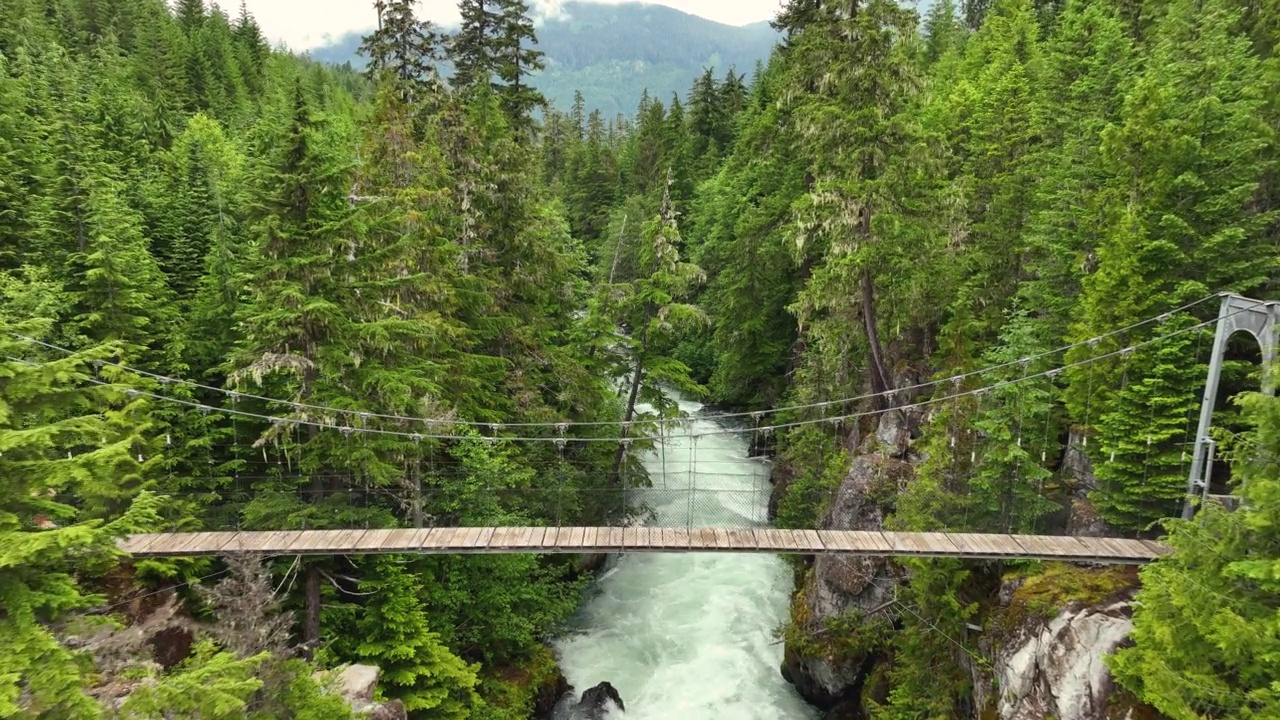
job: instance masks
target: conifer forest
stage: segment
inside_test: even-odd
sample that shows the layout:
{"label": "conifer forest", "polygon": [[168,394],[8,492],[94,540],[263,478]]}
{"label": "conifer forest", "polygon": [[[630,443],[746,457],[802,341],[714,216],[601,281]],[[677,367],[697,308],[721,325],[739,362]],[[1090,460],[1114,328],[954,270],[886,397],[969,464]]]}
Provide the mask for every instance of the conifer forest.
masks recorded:
{"label": "conifer forest", "polygon": [[[552,108],[529,81],[546,66],[526,0],[460,0],[461,28],[447,31],[416,16],[412,0],[372,0],[363,73],[274,47],[248,10],[189,0],[0,0],[0,719],[563,718],[558,646],[603,571],[598,557],[524,554],[129,558],[116,544],[132,533],[244,530],[611,525],[628,521],[630,492],[654,482],[646,463],[685,398],[759,426],[750,453],[770,457],[773,527],[1098,536],[1159,541],[1170,553],[1141,568],[948,559],[786,557],[789,609],[776,619],[771,670],[812,707],[812,718],[1280,719],[1280,414],[1257,343],[1241,334],[1228,343],[1214,422],[1214,496],[1185,521],[1190,435],[1201,406],[1221,292],[1280,302],[1280,3],[1275,0],[937,0],[921,10],[896,0],[785,0],[774,19],[779,44],[757,68],[708,68],[684,95],[635,97],[634,114],[605,117],[583,98]],[[1072,667],[1070,700],[1031,641],[1090,620],[1123,631]],[[380,669],[372,716],[332,689],[331,677],[352,663]],[[640,717],[704,717],[632,701]]]}

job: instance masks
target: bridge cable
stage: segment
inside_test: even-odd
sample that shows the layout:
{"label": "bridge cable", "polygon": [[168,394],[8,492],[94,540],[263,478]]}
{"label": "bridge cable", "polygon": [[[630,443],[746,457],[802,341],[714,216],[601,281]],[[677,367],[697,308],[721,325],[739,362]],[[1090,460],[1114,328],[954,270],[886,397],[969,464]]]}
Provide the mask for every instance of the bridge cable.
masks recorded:
{"label": "bridge cable", "polygon": [[[567,425],[571,427],[603,427],[619,425],[619,421],[525,422],[494,423],[480,421],[446,420],[378,413],[278,399],[209,385],[130,367],[122,364],[100,361],[104,365],[156,380],[162,385],[176,384],[226,395],[232,398],[243,397],[291,407],[295,409],[321,411],[339,415],[363,415],[370,418],[400,421],[482,428],[551,428]],[[1084,345],[1096,346],[1099,341],[1157,322],[1166,322],[1175,314],[1188,310],[1211,300],[1222,297],[1225,293],[1216,293],[1163,313],[1103,334],[1034,355],[982,368],[956,376],[962,379],[988,374],[1021,363],[1059,354]],[[890,399],[897,394],[928,389],[944,382],[950,378],[941,378],[907,387],[832,400],[760,410],[706,415],[701,417],[711,420],[748,417],[754,413],[775,414],[817,409],[863,401],[884,398]],[[12,332],[12,337],[27,343],[73,356],[78,351]],[[657,422],[674,422],[675,420],[661,419]]]}
{"label": "bridge cable", "polygon": [[[1050,370],[1020,377],[971,390],[915,402],[904,406],[908,409],[914,409],[1013,385],[1035,379],[1056,377],[1064,370],[1094,363],[1121,355],[1219,322],[1219,318],[1195,325],[1144,341],[1120,350],[1090,357]],[[355,432],[356,428],[349,425],[335,425],[325,421],[293,418],[214,407],[199,402],[148,391],[127,388],[124,392],[131,397],[145,397],[197,409],[204,412],[213,412],[277,424],[294,424],[313,428],[317,430],[336,429],[345,433]],[[850,413],[839,416],[809,419],[775,424],[761,428],[765,433],[824,423],[855,420],[859,418],[883,415],[887,408]],[[367,434],[415,439],[460,440],[475,440],[475,435],[428,434],[364,427],[360,431]],[[554,438],[539,436],[518,436],[514,437],[487,438],[491,441],[501,440],[509,442],[551,442]],[[752,432],[750,427],[725,427],[702,435],[738,435]],[[605,437],[574,437],[570,441],[617,443],[619,439],[615,436]],[[47,363],[38,363],[6,355],[9,360],[39,367]],[[117,384],[88,378],[89,383],[105,386]],[[677,439],[694,437],[687,434],[670,437]],[[956,376],[953,380],[966,376]]]}

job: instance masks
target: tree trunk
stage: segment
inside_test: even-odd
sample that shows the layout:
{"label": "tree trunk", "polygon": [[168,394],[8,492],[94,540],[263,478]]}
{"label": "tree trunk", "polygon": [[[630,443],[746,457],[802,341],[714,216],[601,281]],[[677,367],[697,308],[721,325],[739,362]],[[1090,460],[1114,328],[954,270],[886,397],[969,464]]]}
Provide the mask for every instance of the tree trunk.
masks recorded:
{"label": "tree trunk", "polygon": [[[864,267],[861,279],[861,308],[870,352],[871,366],[871,379],[873,392],[878,394],[887,392],[893,389],[893,384],[884,362],[884,357],[878,332],[875,304],[873,280],[869,269]],[[891,403],[887,395],[882,395],[875,400],[876,407],[888,407]]]}
{"label": "tree trunk", "polygon": [[313,659],[314,653],[318,646],[320,633],[321,575],[320,568],[312,564],[307,570],[305,585],[305,606],[304,639],[305,656],[308,660]]}
{"label": "tree trunk", "polygon": [[632,380],[619,443],[615,453],[611,479],[614,485],[621,484],[621,466],[625,456],[626,445],[620,441],[629,437],[630,422],[634,419],[634,411],[642,381],[649,323],[652,317],[653,310],[651,306],[646,310],[640,350],[636,357],[636,365]]}
{"label": "tree trunk", "polygon": [[620,251],[625,238],[625,234],[629,216],[624,214],[624,220],[621,231],[615,246],[615,254],[612,263],[609,279],[609,283],[613,285],[619,259]]}

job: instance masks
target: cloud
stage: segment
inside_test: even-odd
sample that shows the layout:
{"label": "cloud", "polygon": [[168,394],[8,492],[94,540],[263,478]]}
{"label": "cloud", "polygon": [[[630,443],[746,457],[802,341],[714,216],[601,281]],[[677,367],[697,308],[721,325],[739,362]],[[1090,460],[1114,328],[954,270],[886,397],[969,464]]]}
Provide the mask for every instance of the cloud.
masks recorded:
{"label": "cloud", "polygon": [[531,10],[535,20],[540,22],[548,20],[568,18],[568,14],[565,8],[566,0],[533,0],[531,3]]}
{"label": "cloud", "polygon": [[[248,8],[258,21],[267,37],[274,42],[283,42],[293,50],[302,51],[325,45],[332,39],[353,32],[364,32],[377,25],[371,0],[246,0]],[[777,10],[782,0],[656,0],[657,3],[720,22],[738,25],[769,19]],[[444,26],[456,26],[459,20],[456,3],[443,0],[418,0],[420,15]],[[568,0],[528,0],[537,22],[566,17]],[[238,4],[235,0],[222,0],[223,7],[233,7]],[[592,0],[612,4],[628,0]]]}

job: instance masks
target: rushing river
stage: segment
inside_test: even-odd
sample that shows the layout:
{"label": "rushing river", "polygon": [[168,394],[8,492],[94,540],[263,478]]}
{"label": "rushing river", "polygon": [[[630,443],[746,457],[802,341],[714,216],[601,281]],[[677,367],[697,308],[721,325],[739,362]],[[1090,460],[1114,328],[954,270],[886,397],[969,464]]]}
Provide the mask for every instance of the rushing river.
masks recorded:
{"label": "rushing river", "polygon": [[[734,720],[779,720],[817,717],[779,674],[783,646],[775,641],[774,629],[786,620],[792,583],[790,568],[778,556],[758,554],[667,554],[639,553],[618,556],[601,576],[569,635],[556,642],[564,674],[579,693],[605,680],[614,684],[627,708],[627,719]],[[769,486],[767,465],[747,458],[749,436],[733,435],[668,440],[644,458],[655,487],[644,492],[656,526],[734,527],[765,526]],[[718,427],[713,421],[695,418],[674,433],[682,435],[712,432]],[[681,409],[692,414],[701,406],[681,400]],[[698,488],[732,492],[686,492],[695,481]]]}

